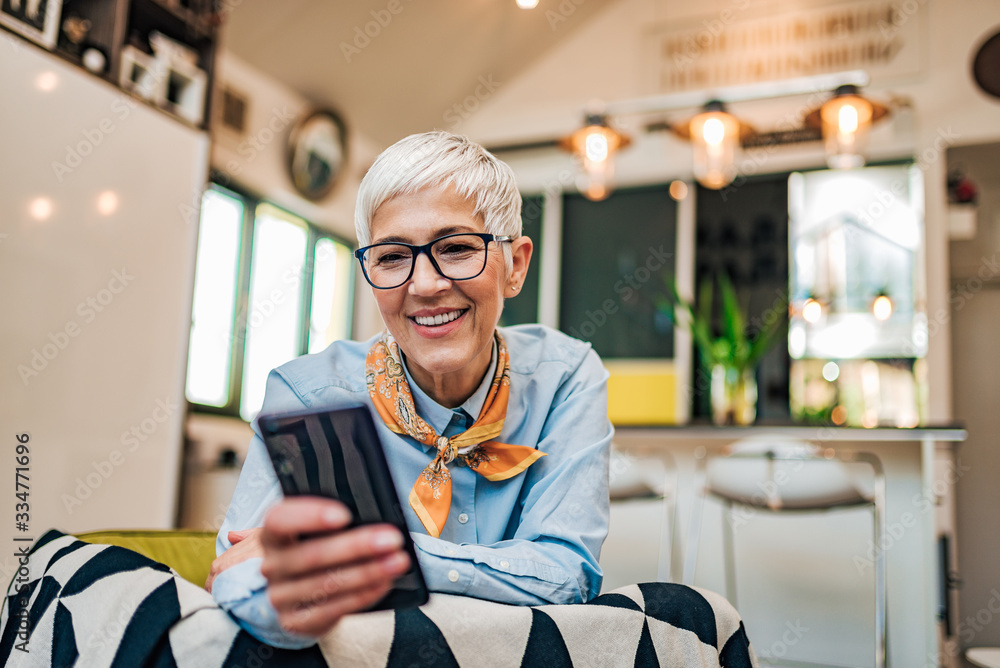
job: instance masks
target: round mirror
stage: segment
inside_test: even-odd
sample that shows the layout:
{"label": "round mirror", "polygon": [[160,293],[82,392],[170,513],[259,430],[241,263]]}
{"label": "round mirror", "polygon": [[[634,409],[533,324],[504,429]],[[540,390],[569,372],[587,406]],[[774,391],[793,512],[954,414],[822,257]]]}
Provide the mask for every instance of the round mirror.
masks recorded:
{"label": "round mirror", "polygon": [[974,58],[973,65],[973,76],[978,86],[986,93],[995,97],[1000,97],[1000,32],[997,32],[985,41],[980,47]]}
{"label": "round mirror", "polygon": [[319,200],[329,194],[346,163],[347,156],[346,137],[346,129],[341,117],[332,111],[322,110],[307,115],[292,129],[289,139],[288,161],[291,179],[295,187],[302,195],[311,200]]}

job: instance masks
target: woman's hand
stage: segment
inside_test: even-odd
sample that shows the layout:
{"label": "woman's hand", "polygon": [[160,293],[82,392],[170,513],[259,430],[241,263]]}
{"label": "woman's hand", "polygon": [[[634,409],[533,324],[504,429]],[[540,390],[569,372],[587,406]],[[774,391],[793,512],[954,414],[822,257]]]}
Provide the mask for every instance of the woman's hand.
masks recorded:
{"label": "woman's hand", "polygon": [[[318,637],[324,635],[342,616],[367,609],[387,594],[395,579],[407,571],[410,565],[409,555],[403,550],[403,536],[397,528],[390,525],[370,525],[347,529],[351,519],[350,511],[340,502],[316,497],[298,497],[283,500],[267,514],[260,537],[264,555],[261,571],[268,581],[268,596],[278,615],[279,623],[285,630],[302,635]],[[328,534],[302,539],[303,534]]]}
{"label": "woman's hand", "polygon": [[265,556],[261,542],[261,527],[238,531],[230,531],[227,535],[232,546],[213,561],[205,586],[206,591],[211,592],[213,583],[217,576],[223,571],[237,564],[252,558]]}

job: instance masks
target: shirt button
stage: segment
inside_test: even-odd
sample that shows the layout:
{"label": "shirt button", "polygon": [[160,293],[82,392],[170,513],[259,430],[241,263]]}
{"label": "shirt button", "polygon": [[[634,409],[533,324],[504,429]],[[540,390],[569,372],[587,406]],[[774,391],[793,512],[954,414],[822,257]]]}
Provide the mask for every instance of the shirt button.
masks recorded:
{"label": "shirt button", "polygon": [[450,582],[454,583],[458,581],[460,577],[458,571],[453,569],[448,572],[448,578]]}
{"label": "shirt button", "polygon": [[469,516],[465,513],[461,513],[458,517],[458,521],[462,524],[466,524],[469,520]]}
{"label": "shirt button", "polygon": [[500,567],[505,570],[509,568],[509,562],[506,560],[501,560],[499,563]]}
{"label": "shirt button", "polygon": [[446,553],[449,555],[455,555],[458,553],[454,550],[449,548],[450,549],[446,549]]}

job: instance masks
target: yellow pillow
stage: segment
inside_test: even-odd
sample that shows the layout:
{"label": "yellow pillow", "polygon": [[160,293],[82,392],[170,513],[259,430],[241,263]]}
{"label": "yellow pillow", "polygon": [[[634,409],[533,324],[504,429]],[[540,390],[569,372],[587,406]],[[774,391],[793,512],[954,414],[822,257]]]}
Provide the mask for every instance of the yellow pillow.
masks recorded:
{"label": "yellow pillow", "polygon": [[76,535],[77,538],[89,543],[114,545],[135,551],[151,559],[169,566],[185,579],[203,588],[208,576],[211,564],[215,557],[215,545],[216,533],[204,531],[162,530],[114,530],[90,532]]}

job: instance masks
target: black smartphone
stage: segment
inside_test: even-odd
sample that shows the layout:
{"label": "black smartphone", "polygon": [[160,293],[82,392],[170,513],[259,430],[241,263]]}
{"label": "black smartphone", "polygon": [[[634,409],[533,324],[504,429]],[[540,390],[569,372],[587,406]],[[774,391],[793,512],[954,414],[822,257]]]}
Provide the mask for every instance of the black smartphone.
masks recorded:
{"label": "black smartphone", "polygon": [[393,609],[420,606],[428,600],[428,592],[379,438],[369,410],[363,407],[314,412],[259,416],[258,423],[263,439],[285,496],[310,495],[337,499],[349,508],[353,517],[352,526],[377,523],[388,523],[397,526],[404,536],[404,548],[410,556],[411,568],[396,581],[392,590],[370,610]]}

